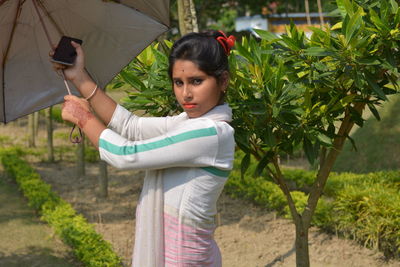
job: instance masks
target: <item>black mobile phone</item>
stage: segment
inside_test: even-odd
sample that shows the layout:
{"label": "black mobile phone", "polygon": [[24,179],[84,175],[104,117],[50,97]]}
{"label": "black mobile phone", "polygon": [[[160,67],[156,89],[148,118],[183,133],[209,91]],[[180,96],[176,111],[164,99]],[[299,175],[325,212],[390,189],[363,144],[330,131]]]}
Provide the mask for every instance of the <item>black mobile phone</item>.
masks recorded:
{"label": "black mobile phone", "polygon": [[64,36],[62,36],[55,50],[55,52],[52,58],[52,61],[55,62],[62,64],[71,66],[72,64],[73,66],[76,56],[77,56],[75,48],[72,46],[71,41],[73,41],[77,43],[82,44],[82,40],[75,38]]}

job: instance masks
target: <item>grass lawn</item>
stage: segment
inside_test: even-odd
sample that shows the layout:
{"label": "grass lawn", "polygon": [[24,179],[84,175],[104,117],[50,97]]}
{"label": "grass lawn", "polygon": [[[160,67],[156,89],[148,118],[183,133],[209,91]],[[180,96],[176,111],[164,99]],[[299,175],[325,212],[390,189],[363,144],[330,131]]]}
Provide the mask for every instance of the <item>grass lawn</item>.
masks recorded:
{"label": "grass lawn", "polygon": [[32,208],[28,207],[27,203],[18,190],[16,185],[6,178],[0,172],[0,266],[14,267],[21,266],[59,267],[82,266],[72,257],[71,249],[62,243],[53,233],[49,226],[40,221],[38,216]]}
{"label": "grass lawn", "polygon": [[350,135],[355,141],[357,151],[354,150],[348,139],[342,152],[339,156],[335,165],[334,171],[342,171],[364,173],[377,171],[398,169],[400,165],[400,95],[390,96],[390,101],[383,104],[380,110],[381,121],[377,121],[372,115],[365,122],[363,128],[359,128]]}

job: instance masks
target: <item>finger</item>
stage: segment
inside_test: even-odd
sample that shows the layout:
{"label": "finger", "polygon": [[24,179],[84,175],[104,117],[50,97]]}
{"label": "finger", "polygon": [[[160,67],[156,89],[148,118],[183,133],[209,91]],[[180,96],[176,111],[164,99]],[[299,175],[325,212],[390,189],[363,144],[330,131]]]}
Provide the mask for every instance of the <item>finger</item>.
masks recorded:
{"label": "finger", "polygon": [[54,50],[50,50],[52,51],[49,51],[49,56],[52,57],[53,57],[54,53]]}
{"label": "finger", "polygon": [[80,46],[80,44],[74,41],[71,41],[72,46],[75,48],[81,47]]}
{"label": "finger", "polygon": [[75,96],[72,95],[66,95],[65,94],[64,99],[66,102],[71,101],[75,100],[74,99],[73,97]]}
{"label": "finger", "polygon": [[52,62],[54,68],[57,69],[64,69],[67,67],[64,65],[56,62]]}
{"label": "finger", "polygon": [[81,100],[82,102],[82,99],[74,95],[65,95],[64,98],[64,100],[69,101],[73,101],[79,103]]}
{"label": "finger", "polygon": [[73,41],[71,41],[71,43],[75,49],[78,56],[78,58],[79,58],[83,56],[83,50],[80,44]]}

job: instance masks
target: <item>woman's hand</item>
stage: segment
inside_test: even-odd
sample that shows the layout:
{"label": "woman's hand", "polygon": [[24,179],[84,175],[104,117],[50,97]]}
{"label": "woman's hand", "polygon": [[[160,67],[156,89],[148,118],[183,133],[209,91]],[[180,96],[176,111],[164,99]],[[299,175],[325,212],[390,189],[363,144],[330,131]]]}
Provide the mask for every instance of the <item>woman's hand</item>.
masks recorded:
{"label": "woman's hand", "polygon": [[71,95],[68,95],[64,97],[65,102],[62,107],[62,115],[61,113],[63,120],[65,120],[71,122],[77,125],[81,128],[84,128],[87,122],[95,117],[90,110],[90,106],[87,100]]}
{"label": "woman's hand", "polygon": [[[63,70],[66,79],[71,81],[76,85],[77,85],[89,78],[90,79],[85,69],[84,57],[84,53],[82,48],[78,43],[71,41],[72,46],[76,49],[77,56],[73,66],[67,66],[59,63],[53,62],[52,62],[54,70],[58,73]],[[54,50],[49,53],[49,54],[51,58],[54,54]]]}

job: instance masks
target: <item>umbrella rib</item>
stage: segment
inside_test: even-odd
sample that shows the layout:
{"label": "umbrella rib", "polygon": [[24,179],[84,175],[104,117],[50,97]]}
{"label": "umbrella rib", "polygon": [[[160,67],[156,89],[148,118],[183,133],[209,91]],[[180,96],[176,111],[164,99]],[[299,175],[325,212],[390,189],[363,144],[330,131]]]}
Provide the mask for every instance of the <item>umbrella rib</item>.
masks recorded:
{"label": "umbrella rib", "polygon": [[[5,65],[8,54],[9,53],[12,41],[15,31],[17,23],[17,20],[21,12],[21,10],[22,0],[19,0],[17,6],[15,14],[12,28],[9,39],[8,40],[6,49],[3,57],[2,66],[2,82],[3,82],[2,86],[3,110],[4,122],[7,122],[6,117],[5,98]],[[2,4],[7,0],[4,0],[0,3]]]}
{"label": "umbrella rib", "polygon": [[60,36],[64,35],[64,34],[60,27],[56,22],[55,20],[47,9],[42,0],[38,0],[36,1],[39,5],[39,6],[43,11],[48,18],[52,23],[56,29]]}
{"label": "umbrella rib", "polygon": [[43,18],[40,13],[38,8],[37,1],[38,0],[32,0],[32,1],[34,5],[35,10],[39,18],[41,24],[46,36],[50,47],[54,48],[51,40],[50,35],[46,26],[44,23]]}

